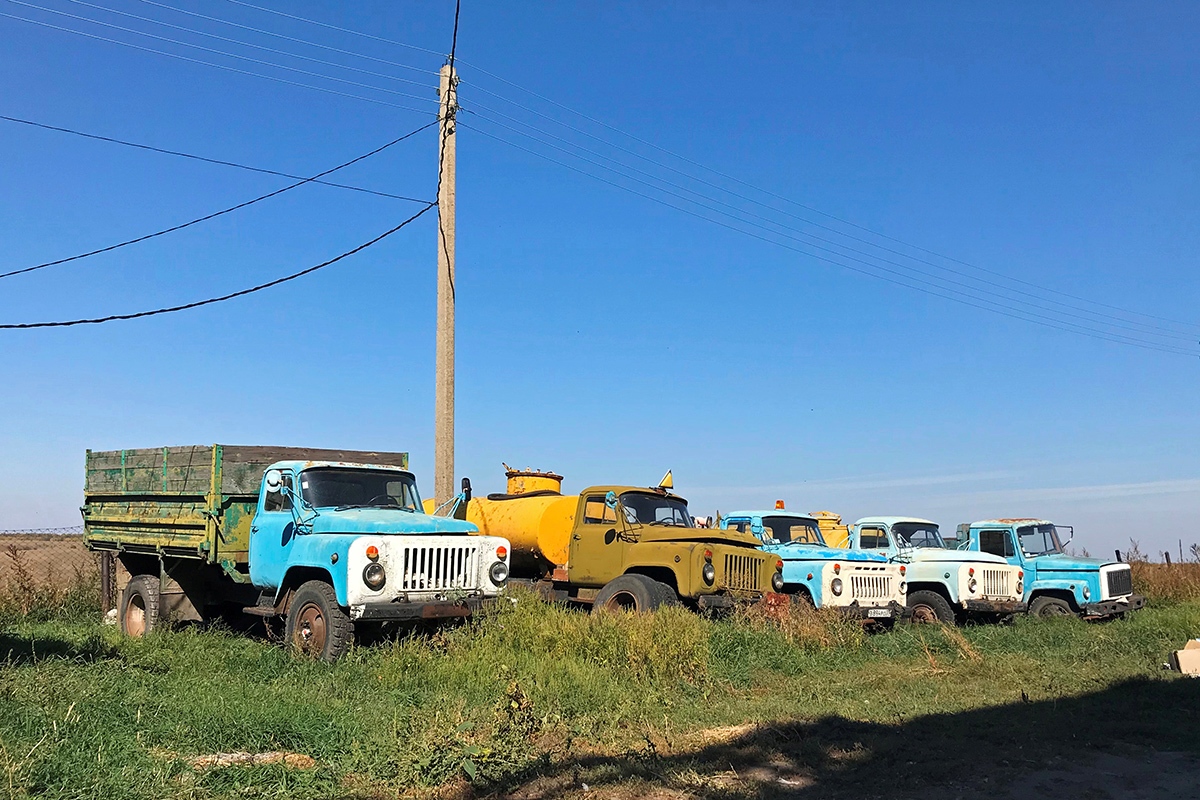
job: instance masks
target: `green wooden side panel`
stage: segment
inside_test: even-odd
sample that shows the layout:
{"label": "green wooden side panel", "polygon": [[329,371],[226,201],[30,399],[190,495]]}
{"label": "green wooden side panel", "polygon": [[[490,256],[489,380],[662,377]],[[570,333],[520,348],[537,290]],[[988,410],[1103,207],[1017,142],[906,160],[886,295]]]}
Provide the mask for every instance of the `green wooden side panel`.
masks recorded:
{"label": "green wooden side panel", "polygon": [[255,446],[206,445],[106,451],[87,451],[85,473],[84,540],[89,548],[168,555],[244,565],[248,559],[250,532],[263,473],[270,464],[285,460],[310,461],[338,461],[408,468],[408,453]]}

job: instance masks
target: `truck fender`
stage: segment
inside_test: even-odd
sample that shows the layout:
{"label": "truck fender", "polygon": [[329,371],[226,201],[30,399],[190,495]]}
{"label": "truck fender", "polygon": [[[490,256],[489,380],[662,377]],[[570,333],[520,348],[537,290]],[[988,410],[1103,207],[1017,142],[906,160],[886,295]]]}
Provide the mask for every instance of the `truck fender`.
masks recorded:
{"label": "truck fender", "polygon": [[[308,566],[294,566],[289,568],[276,592],[275,601],[276,611],[281,614],[286,614],[292,596],[299,587],[307,581],[314,580],[325,582],[336,588],[333,578],[329,571],[323,568]],[[344,598],[339,598],[340,603]]]}
{"label": "truck fender", "polygon": [[1079,612],[1081,608],[1079,600],[1069,587],[1070,583],[1057,581],[1044,585],[1040,584],[1030,593],[1029,600],[1030,605],[1038,596],[1051,596],[1066,601],[1074,611]]}
{"label": "truck fender", "polygon": [[906,592],[910,594],[916,591],[931,591],[937,593],[947,600],[952,607],[958,605],[958,600],[952,596],[952,593],[947,585],[941,582],[917,581],[915,582],[908,582]]}
{"label": "truck fender", "polygon": [[668,586],[679,596],[678,585],[679,587],[678,577],[674,570],[668,567],[654,566],[635,566],[627,569],[624,574],[638,574],[652,579]]}

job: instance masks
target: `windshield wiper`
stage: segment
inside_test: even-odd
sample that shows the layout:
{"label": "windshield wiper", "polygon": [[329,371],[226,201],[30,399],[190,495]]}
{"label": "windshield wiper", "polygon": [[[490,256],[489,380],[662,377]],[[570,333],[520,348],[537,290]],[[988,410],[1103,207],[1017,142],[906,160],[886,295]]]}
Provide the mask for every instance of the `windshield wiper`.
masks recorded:
{"label": "windshield wiper", "polygon": [[396,504],[347,504],[336,507],[334,511],[340,511],[357,509],[376,508],[385,508],[405,511],[411,513],[415,513],[415,509],[407,506],[403,506]]}

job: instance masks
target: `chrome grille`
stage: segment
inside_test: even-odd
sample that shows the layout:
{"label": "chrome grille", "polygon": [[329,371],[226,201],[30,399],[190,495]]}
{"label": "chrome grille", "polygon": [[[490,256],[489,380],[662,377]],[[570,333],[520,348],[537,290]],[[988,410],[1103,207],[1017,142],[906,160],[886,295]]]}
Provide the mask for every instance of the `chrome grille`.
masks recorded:
{"label": "chrome grille", "polygon": [[1108,593],[1109,597],[1116,597],[1126,595],[1132,593],[1132,587],[1131,570],[1128,568],[1112,571],[1107,574]]}
{"label": "chrome grille", "polygon": [[398,557],[401,568],[401,584],[397,589],[404,591],[465,589],[475,589],[478,573],[478,548],[471,545],[452,546],[427,546],[403,547]]}
{"label": "chrome grille", "polygon": [[995,569],[982,569],[982,593],[986,596],[994,597],[1011,595],[1010,584],[1010,571]]}
{"label": "chrome grille", "polygon": [[733,590],[754,591],[760,591],[759,580],[760,569],[763,562],[761,558],[750,556],[726,554],[724,562],[726,587]]}
{"label": "chrome grille", "polygon": [[886,575],[874,575],[865,573],[851,575],[851,598],[855,600],[864,599],[887,599],[891,597],[890,576]]}

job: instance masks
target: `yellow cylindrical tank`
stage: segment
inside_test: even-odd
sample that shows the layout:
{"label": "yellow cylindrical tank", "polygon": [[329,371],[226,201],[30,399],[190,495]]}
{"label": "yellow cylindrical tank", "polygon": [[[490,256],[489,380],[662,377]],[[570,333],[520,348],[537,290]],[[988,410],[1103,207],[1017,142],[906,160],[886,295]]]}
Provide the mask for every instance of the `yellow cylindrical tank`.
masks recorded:
{"label": "yellow cylindrical tank", "polygon": [[848,544],[849,528],[842,523],[840,515],[829,511],[810,512],[810,516],[817,520],[819,528],[827,545],[834,547],[845,548]]}
{"label": "yellow cylindrical tank", "polygon": [[511,469],[506,467],[508,495],[493,495],[487,498],[472,498],[467,508],[467,520],[478,526],[480,535],[507,537],[512,546],[514,566],[549,562],[551,567],[564,567],[568,560],[570,539],[579,498],[575,495],[564,496],[558,493],[561,486],[562,476],[553,473]]}

